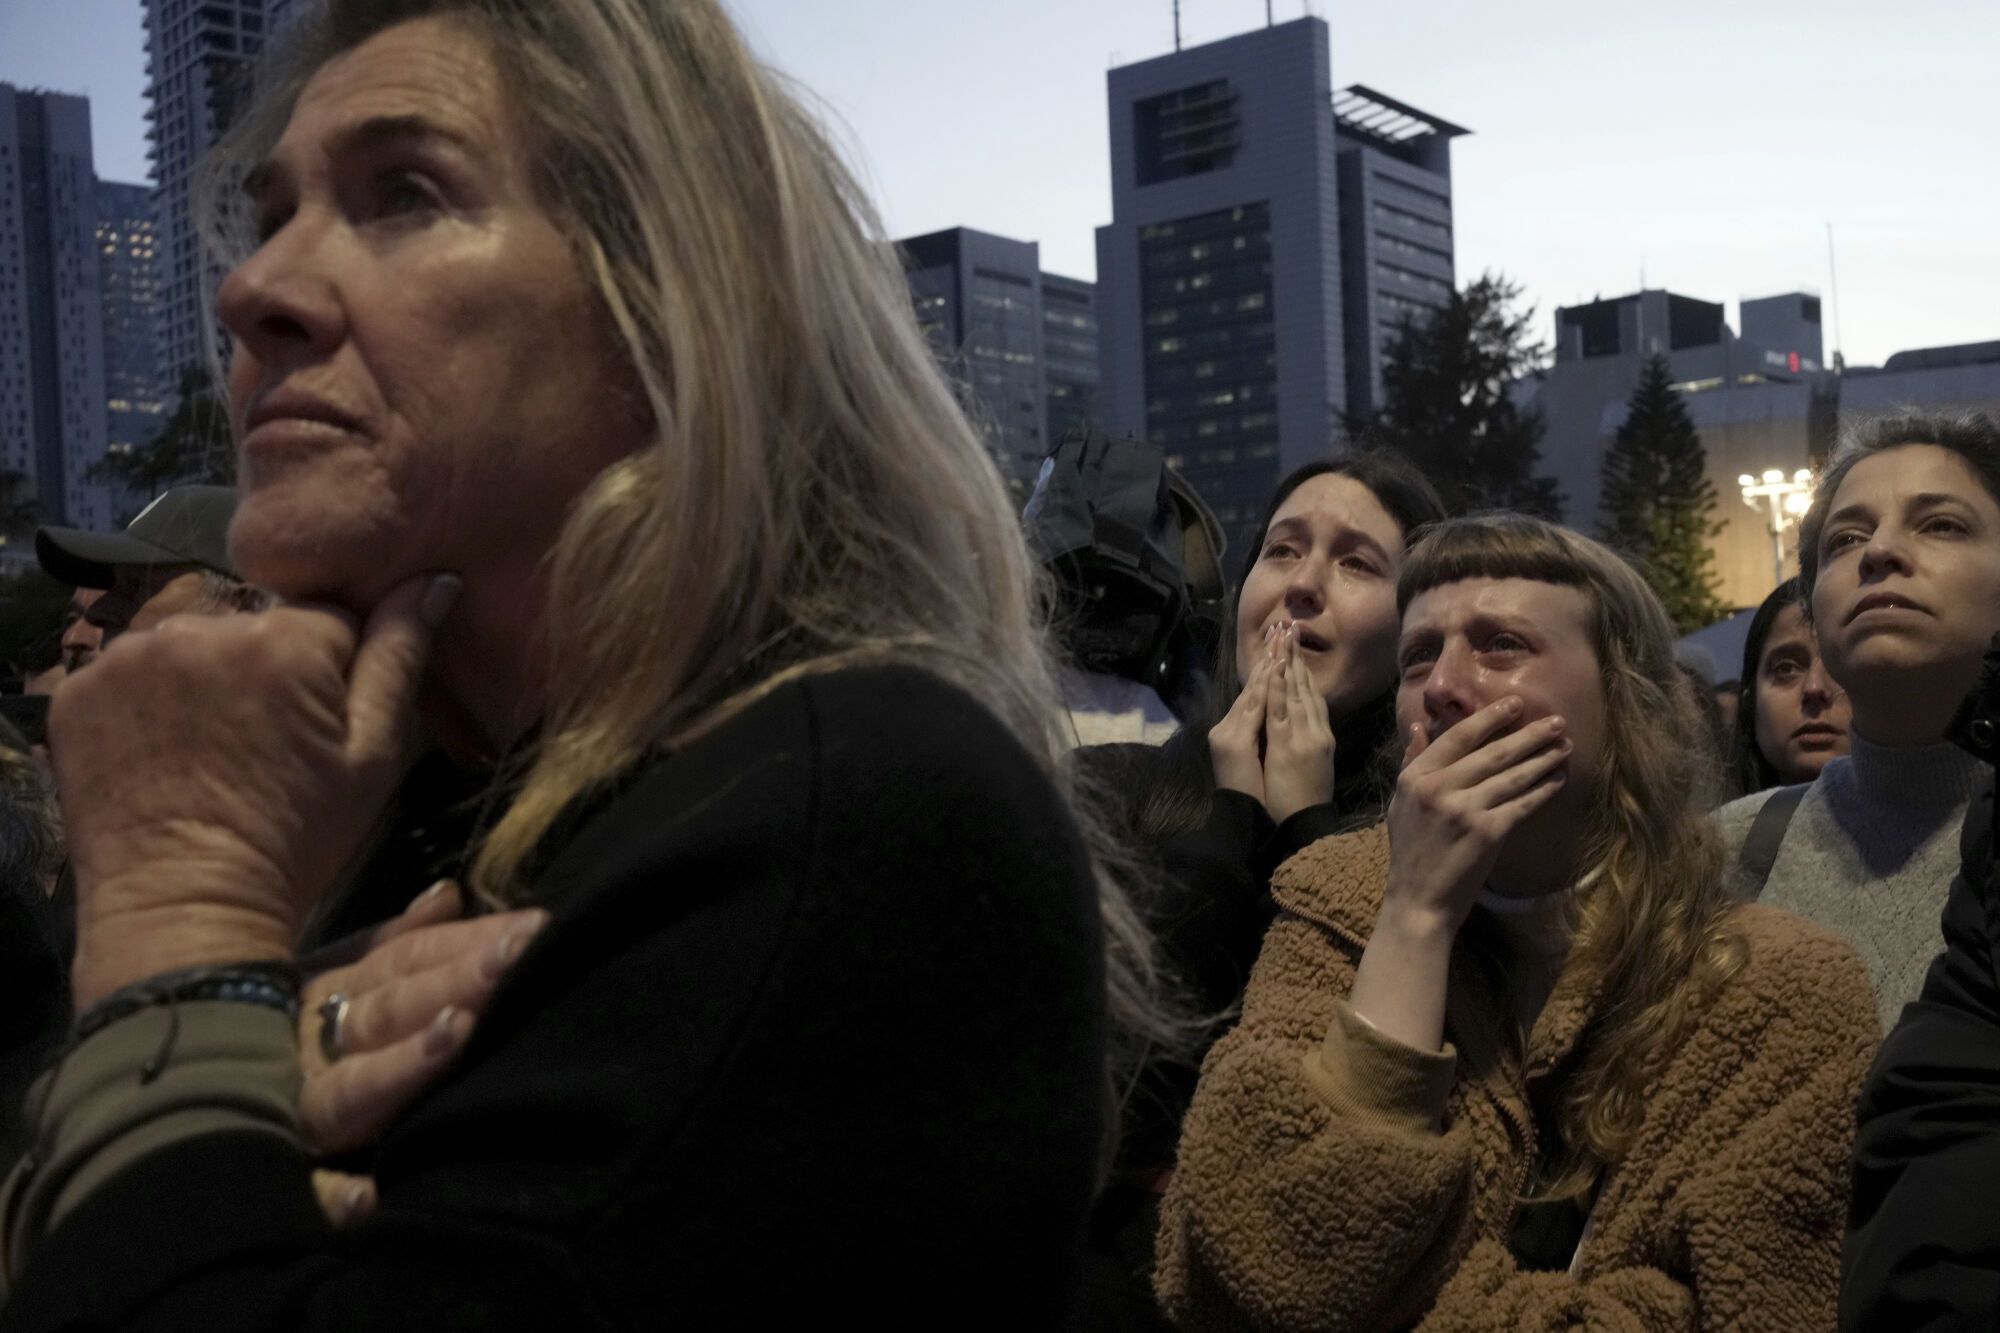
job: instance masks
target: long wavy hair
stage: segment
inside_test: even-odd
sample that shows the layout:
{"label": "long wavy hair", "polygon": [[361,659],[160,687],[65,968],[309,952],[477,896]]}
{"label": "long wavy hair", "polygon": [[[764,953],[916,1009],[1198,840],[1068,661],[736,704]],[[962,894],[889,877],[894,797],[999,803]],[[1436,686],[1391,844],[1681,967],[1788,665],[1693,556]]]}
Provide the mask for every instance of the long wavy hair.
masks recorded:
{"label": "long wavy hair", "polygon": [[[205,233],[225,266],[255,248],[236,198],[245,170],[269,152],[307,80],[330,59],[403,21],[442,17],[480,36],[499,66],[517,122],[532,139],[540,201],[563,231],[651,415],[653,442],[604,470],[574,503],[553,551],[541,633],[550,697],[515,797],[478,849],[470,876],[476,891],[503,902],[522,895],[537,846],[564,812],[649,757],[677,749],[799,676],[871,661],[917,663],[965,689],[1002,719],[1065,793],[1060,707],[1035,572],[1000,477],[921,339],[898,260],[862,190],[794,88],[754,58],[716,0],[327,0],[265,69],[236,127],[205,165],[201,194]],[[1112,1027],[1134,1047],[1174,1039],[1180,1030],[1158,999],[1151,937],[1114,876],[1099,869]],[[1088,810],[1078,810],[1087,837],[1104,849]]]}
{"label": "long wavy hair", "polygon": [[1586,1197],[1605,1168],[1622,1159],[1640,1125],[1649,1086],[1722,984],[1743,964],[1744,946],[1732,926],[1721,848],[1709,819],[1717,775],[1706,746],[1688,743],[1703,727],[1690,684],[1674,664],[1672,627],[1657,597],[1631,567],[1600,543],[1540,519],[1510,513],[1452,519],[1429,530],[1408,556],[1399,577],[1398,598],[1403,611],[1424,591],[1461,580],[1518,578],[1579,589],[1589,604],[1589,629],[1606,706],[1605,749],[1585,837],[1586,886],[1572,897],[1574,933],[1565,976],[1581,976],[1599,999],[1557,1100],[1553,1127],[1561,1151],[1541,1198]]}

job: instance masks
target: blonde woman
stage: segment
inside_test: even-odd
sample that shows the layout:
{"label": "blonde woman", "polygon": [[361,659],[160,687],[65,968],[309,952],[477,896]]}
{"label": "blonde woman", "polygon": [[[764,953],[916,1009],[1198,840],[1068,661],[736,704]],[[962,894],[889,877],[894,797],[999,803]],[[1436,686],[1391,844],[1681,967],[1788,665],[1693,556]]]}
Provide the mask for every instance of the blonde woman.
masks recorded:
{"label": "blonde woman", "polygon": [[[1166,1033],[1148,998],[1145,933],[1097,865],[1057,781],[1058,714],[1025,552],[1001,484],[929,359],[888,248],[816,127],[709,0],[330,0],[220,153],[214,219],[255,223],[220,291],[243,495],[230,543],[244,574],[286,599],[267,615],[178,622],[115,644],[63,694],[53,722],[78,886],[77,1037],[32,1104],[38,1144],[5,1199],[14,1327],[341,1329],[911,1326],[1054,1327],[1062,1318],[1107,1140],[1112,1039]],[[546,914],[499,941],[492,966],[509,970],[473,1030],[463,1011],[328,1006],[318,1036],[331,1056],[395,1030],[447,1069],[361,1162],[381,1190],[373,1218],[337,1235],[316,1208],[293,1122],[297,941],[388,802],[423,804],[428,793],[396,785],[412,713],[462,761],[497,765],[473,829],[472,890]],[[348,877],[366,896],[401,903],[421,887],[378,860]]]}
{"label": "blonde woman", "polygon": [[1854,1101],[1876,1034],[1867,978],[1845,944],[1772,908],[1731,906],[1710,827],[1695,704],[1672,660],[1670,628],[1656,599],[1605,547],[1536,519],[1498,516],[1449,521],[1419,542],[1402,565],[1399,716],[1406,757],[1385,825],[1317,843],[1279,869],[1272,888],[1280,911],[1249,984],[1241,1024],[1206,1061],[1163,1214],[1157,1287],[1170,1314],[1184,1327],[1320,1330],[1813,1329],[1832,1325]]}

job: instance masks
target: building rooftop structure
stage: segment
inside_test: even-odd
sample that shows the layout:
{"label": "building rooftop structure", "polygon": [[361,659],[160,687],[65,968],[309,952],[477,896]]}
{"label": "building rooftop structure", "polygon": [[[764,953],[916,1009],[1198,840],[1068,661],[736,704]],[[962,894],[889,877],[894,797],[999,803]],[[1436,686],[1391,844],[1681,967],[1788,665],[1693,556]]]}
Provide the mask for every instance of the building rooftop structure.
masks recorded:
{"label": "building rooftop structure", "polygon": [[1334,93],[1332,101],[1334,116],[1341,135],[1355,142],[1364,142],[1418,165],[1430,165],[1428,150],[1433,143],[1467,135],[1473,132],[1357,83]]}

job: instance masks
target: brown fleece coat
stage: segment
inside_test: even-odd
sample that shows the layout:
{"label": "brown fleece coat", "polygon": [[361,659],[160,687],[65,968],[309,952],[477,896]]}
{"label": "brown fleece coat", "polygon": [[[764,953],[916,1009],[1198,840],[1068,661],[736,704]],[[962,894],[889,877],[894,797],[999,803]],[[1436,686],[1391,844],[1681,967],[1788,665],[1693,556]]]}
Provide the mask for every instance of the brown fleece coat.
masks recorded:
{"label": "brown fleece coat", "polygon": [[1572,1272],[1522,1272],[1506,1243],[1519,1196],[1538,1168],[1529,1093],[1546,1106],[1593,1014],[1598,999],[1573,973],[1562,976],[1535,1025],[1519,1073],[1506,1073],[1496,1029],[1470,1015],[1505,1012],[1497,995],[1479,996],[1479,971],[1455,958],[1449,1042],[1443,1054],[1422,1053],[1378,1034],[1345,1005],[1386,881],[1389,843],[1382,827],[1316,843],[1280,867],[1272,886],[1282,913],[1267,936],[1246,994],[1241,1022],[1208,1056],[1185,1126],[1158,1240],[1157,1293],[1176,1323],[1191,1329],[1444,1330],[1832,1330],[1856,1096],[1879,1033],[1868,976],[1849,947],[1804,921],[1756,904],[1732,910],[1748,957],[1672,1054],[1646,1099],[1645,1118],[1625,1159],[1606,1174]]}

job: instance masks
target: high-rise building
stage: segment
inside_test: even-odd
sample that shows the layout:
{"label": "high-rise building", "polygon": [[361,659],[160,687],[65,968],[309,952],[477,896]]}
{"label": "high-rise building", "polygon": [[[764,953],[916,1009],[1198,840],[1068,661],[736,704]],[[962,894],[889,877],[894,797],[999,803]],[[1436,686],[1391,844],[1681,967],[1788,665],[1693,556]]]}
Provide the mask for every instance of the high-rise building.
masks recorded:
{"label": "high-rise building", "polygon": [[247,92],[249,68],[275,26],[290,10],[290,0],[145,0],[145,20],[148,45],[148,111],[158,266],[157,328],[162,371],[170,385],[184,368],[202,362],[206,346],[201,290],[219,278],[203,262],[192,216],[192,185],[195,166],[229,124]]}
{"label": "high-rise building", "polygon": [[85,474],[105,449],[106,406],[103,317],[89,105],[83,97],[24,90],[0,83],[0,466],[31,492],[41,521],[99,528],[111,521],[103,489],[88,482]]}
{"label": "high-rise building", "polygon": [[1095,284],[1044,272],[1041,276],[1043,311],[1043,357],[1047,409],[1046,442],[1052,446],[1072,427],[1095,421],[1098,407],[1098,327]]}
{"label": "high-rise building", "polygon": [[[103,302],[104,362],[107,400],[106,453],[127,453],[148,443],[163,424],[168,410],[167,393],[174,387],[166,381],[157,353],[155,228],[149,186],[101,181],[97,185],[96,230]],[[123,509],[134,510],[148,497],[124,497]]]}
{"label": "high-rise building", "polygon": [[1341,91],[1334,100],[1341,228],[1347,411],[1363,421],[1381,408],[1383,364],[1391,341],[1406,323],[1426,321],[1448,303],[1456,287],[1449,141],[1469,131],[1358,84]]}
{"label": "high-rise building", "polygon": [[1159,445],[1215,510],[1234,546],[1255,519],[1282,470],[1325,453],[1347,402],[1335,140],[1328,30],[1323,20],[1307,17],[1111,70],[1108,77],[1113,216],[1097,233],[1102,417],[1108,429],[1140,435]]}
{"label": "high-rise building", "polygon": [[963,404],[988,441],[1005,479],[1024,501],[1044,456],[1061,431],[1090,415],[1096,384],[1096,330],[1092,285],[1040,271],[1038,243],[1016,241],[967,228],[956,228],[898,241],[919,325],[949,376],[961,387]]}

